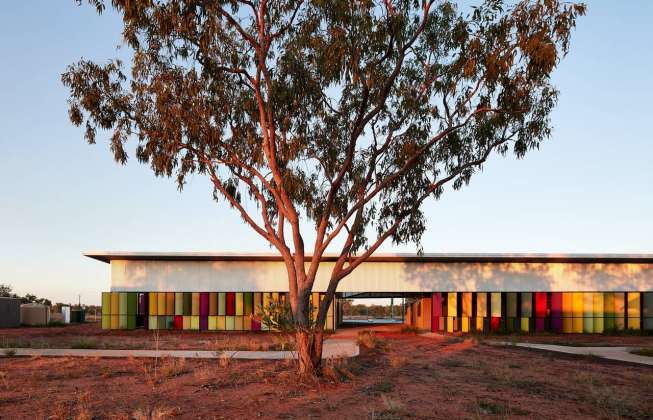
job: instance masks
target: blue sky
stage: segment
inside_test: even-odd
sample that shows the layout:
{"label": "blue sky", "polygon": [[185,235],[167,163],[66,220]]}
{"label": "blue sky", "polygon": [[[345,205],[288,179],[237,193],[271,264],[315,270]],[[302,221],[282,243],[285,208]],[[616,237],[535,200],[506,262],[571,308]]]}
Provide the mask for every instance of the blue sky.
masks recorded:
{"label": "blue sky", "polygon": [[[66,91],[59,79],[66,66],[82,57],[103,61],[126,52],[116,50],[121,31],[120,19],[110,12],[98,17],[91,7],[76,7],[72,1],[7,2],[0,14],[0,199],[0,283],[9,283],[20,295],[29,292],[58,301],[75,302],[79,293],[84,303],[99,303],[100,292],[109,289],[109,266],[81,256],[82,249],[153,251],[269,251],[268,246],[245,226],[231,210],[213,203],[209,184],[203,179],[194,179],[181,195],[171,180],[155,178],[150,171],[133,160],[123,167],[114,162],[103,138],[94,146],[85,145],[82,132],[67,121]],[[562,94],[553,118],[554,136],[539,150],[521,159],[494,158],[469,186],[426,205],[430,226],[423,239],[424,252],[653,252],[653,135],[650,128],[653,66],[650,44],[653,40],[653,2],[643,0],[624,2],[590,1],[588,15],[581,19],[573,38],[572,51],[553,77]],[[386,245],[384,251],[415,252],[413,244],[395,248]]]}

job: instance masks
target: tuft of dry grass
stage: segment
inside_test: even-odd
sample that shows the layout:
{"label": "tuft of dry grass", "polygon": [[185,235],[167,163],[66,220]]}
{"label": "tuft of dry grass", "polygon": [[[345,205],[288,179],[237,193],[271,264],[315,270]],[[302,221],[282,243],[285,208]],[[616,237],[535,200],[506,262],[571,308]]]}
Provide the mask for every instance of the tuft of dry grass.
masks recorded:
{"label": "tuft of dry grass", "polygon": [[375,331],[366,330],[364,331],[359,331],[357,339],[357,344],[364,347],[368,349],[375,349],[381,347],[382,342],[376,335]]}
{"label": "tuft of dry grass", "polygon": [[404,334],[416,334],[420,331],[419,330],[416,326],[407,325],[403,325],[401,328],[401,333]]}
{"label": "tuft of dry grass", "polygon": [[132,415],[133,420],[161,420],[173,417],[179,414],[177,409],[159,407],[151,408],[143,408],[136,410]]}
{"label": "tuft of dry grass", "polygon": [[161,364],[159,370],[162,376],[168,378],[172,378],[180,376],[188,372],[185,358],[166,357],[161,359]]}

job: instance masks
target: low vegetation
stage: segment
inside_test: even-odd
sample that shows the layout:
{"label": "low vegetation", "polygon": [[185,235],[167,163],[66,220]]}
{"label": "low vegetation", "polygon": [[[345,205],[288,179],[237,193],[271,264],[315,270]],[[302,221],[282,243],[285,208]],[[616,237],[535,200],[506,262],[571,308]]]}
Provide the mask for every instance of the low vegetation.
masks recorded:
{"label": "low vegetation", "polygon": [[630,353],[637,355],[651,357],[653,357],[653,347],[647,347],[645,348],[639,348],[631,350],[630,349]]}

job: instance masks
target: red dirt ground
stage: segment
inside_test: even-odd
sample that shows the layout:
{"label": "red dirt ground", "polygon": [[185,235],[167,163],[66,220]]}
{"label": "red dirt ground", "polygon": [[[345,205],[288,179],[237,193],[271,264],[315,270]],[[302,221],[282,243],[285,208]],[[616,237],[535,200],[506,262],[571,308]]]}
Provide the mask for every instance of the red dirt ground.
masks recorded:
{"label": "red dirt ground", "polygon": [[[531,351],[520,348],[487,346],[475,339],[447,338],[429,338],[380,330],[375,337],[362,340],[373,348],[363,348],[361,357],[345,361],[329,362],[325,377],[318,381],[302,382],[297,380],[292,363],[267,361],[142,359],[0,358],[0,418],[100,419],[197,418],[335,418],[354,419],[519,417],[524,418],[650,418],[653,411],[653,368],[606,361],[598,359]],[[343,331],[341,336],[354,335],[359,331]]]}

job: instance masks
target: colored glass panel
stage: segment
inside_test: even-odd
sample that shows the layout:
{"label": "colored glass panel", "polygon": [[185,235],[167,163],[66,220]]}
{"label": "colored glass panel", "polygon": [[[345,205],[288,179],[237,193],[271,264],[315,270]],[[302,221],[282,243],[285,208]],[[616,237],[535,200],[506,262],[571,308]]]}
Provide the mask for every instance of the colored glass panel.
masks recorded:
{"label": "colored glass panel", "polygon": [[148,328],[151,330],[155,330],[158,328],[157,317],[156,315],[152,315],[148,316]]}
{"label": "colored glass panel", "polygon": [[572,316],[575,318],[582,318],[583,316],[583,302],[584,296],[582,292],[573,292],[572,295]]}
{"label": "colored glass panel", "polygon": [[562,293],[558,292],[555,292],[551,293],[551,316],[554,317],[562,317],[563,312],[562,305],[563,300]]}
{"label": "colored glass panel", "polygon": [[571,332],[578,333],[582,333],[583,331],[583,317],[575,317],[573,318],[572,319],[572,325],[573,331]]}
{"label": "colored glass panel", "polygon": [[273,292],[271,297],[274,302],[280,302],[280,294],[277,292]]}
{"label": "colored glass panel", "polygon": [[244,315],[247,316],[253,314],[253,293],[249,292],[245,293],[244,294]]}
{"label": "colored glass panel", "polygon": [[229,316],[234,316],[236,311],[235,306],[236,306],[235,302],[236,298],[235,297],[235,293],[231,292],[227,292],[229,293],[226,293],[226,315]]}
{"label": "colored glass panel", "polygon": [[570,318],[573,317],[573,294],[568,292],[564,292],[563,294],[562,292],[562,316],[566,318]]}
{"label": "colored glass panel", "polygon": [[111,292],[111,309],[110,314],[113,315],[119,315],[120,311],[119,309],[120,301],[119,293],[115,292]]}
{"label": "colored glass panel", "polygon": [[227,293],[221,292],[219,293],[218,294],[218,316],[222,316],[226,315],[226,294]]}
{"label": "colored glass panel", "polygon": [[129,292],[131,293],[127,293],[127,315],[134,316],[137,314],[137,302],[138,298],[137,293]]}
{"label": "colored glass panel", "polygon": [[127,315],[119,315],[119,329],[126,329],[128,328]]}
{"label": "colored glass panel", "polygon": [[584,292],[583,295],[583,315],[584,317],[589,318],[594,317],[594,293],[588,292]]}
{"label": "colored glass panel", "polygon": [[238,331],[242,331],[244,329],[243,320],[244,317],[242,316],[235,316],[235,322],[234,329]]}
{"label": "colored glass panel", "polygon": [[476,298],[476,302],[477,306],[476,311],[477,317],[486,317],[488,316],[487,311],[487,293],[483,292],[484,293],[477,293]]}
{"label": "colored glass panel", "polygon": [[183,329],[185,330],[189,330],[191,329],[192,319],[191,321],[192,316],[188,315],[184,315],[183,318]]}
{"label": "colored glass panel", "polygon": [[209,316],[217,316],[218,314],[218,293],[214,292],[211,292],[209,296]]}
{"label": "colored glass panel", "polygon": [[200,316],[199,319],[199,329],[205,331],[209,329],[208,324],[208,315],[204,316]]}
{"label": "colored glass panel", "polygon": [[572,333],[573,331],[573,318],[569,317],[566,317],[562,318],[562,329],[563,333]]}
{"label": "colored glass panel", "polygon": [[166,293],[158,292],[157,295],[157,307],[158,311],[157,313],[158,315],[163,316],[167,314],[166,303],[167,299],[166,298]]}
{"label": "colored glass panel", "polygon": [[148,314],[149,304],[149,294],[147,293],[138,293],[138,314],[141,315],[146,315]]}
{"label": "colored glass panel", "polygon": [[252,319],[251,323],[251,327],[252,331],[261,331],[261,325],[259,321],[255,319]]}
{"label": "colored glass panel", "polygon": [[653,318],[653,292],[644,292],[646,293],[642,293],[642,317],[647,318]]}
{"label": "colored glass panel", "polygon": [[200,311],[199,315],[205,317],[209,316],[209,293],[207,292],[204,292],[200,293]]}
{"label": "colored glass panel", "polygon": [[594,331],[594,318],[592,317],[584,317],[583,320],[583,331],[581,332],[588,333],[593,333]]}
{"label": "colored glass panel", "polygon": [[263,302],[263,307],[266,308],[268,307],[271,301],[271,294],[269,293],[264,293],[262,294]]}
{"label": "colored glass panel", "polygon": [[102,329],[110,329],[111,327],[111,315],[107,315],[103,314],[101,320],[101,325]]}
{"label": "colored glass panel", "polygon": [[604,295],[603,293],[597,292],[598,293],[593,293],[593,316],[596,318],[603,318],[604,316]]}
{"label": "colored glass panel", "polygon": [[235,295],[235,315],[238,316],[242,316],[244,311],[244,300],[243,293],[239,292],[238,291]]}
{"label": "colored glass panel", "polygon": [[[500,318],[501,316],[501,293],[498,293],[495,292],[491,293],[491,316],[494,318]],[[495,321],[494,321],[493,319],[493,325],[492,323],[493,326]]]}
{"label": "colored glass panel", "polygon": [[470,318],[468,317],[463,317],[460,319],[461,325],[461,331],[465,333],[469,332],[470,328],[470,324],[469,322]]}
{"label": "colored glass panel", "polygon": [[472,293],[470,292],[466,292],[462,293],[462,316],[465,317],[471,317],[472,315]]}
{"label": "colored glass panel", "polygon": [[522,292],[521,295],[521,317],[525,317],[529,318],[533,316],[532,297],[532,293],[528,292]]}
{"label": "colored glass panel", "polygon": [[225,330],[226,328],[226,317],[224,316],[219,316],[221,315],[217,316],[217,330]]}
{"label": "colored glass panel", "polygon": [[492,331],[497,331],[501,329],[501,319],[500,317],[496,317],[492,316],[490,322],[490,327]]}
{"label": "colored glass panel", "polygon": [[548,316],[547,309],[547,292],[535,292],[535,318],[544,318]]}
{"label": "colored glass panel", "polygon": [[510,318],[514,318],[517,317],[517,293],[509,292],[511,293],[506,293],[506,317]]}
{"label": "colored glass panel", "polygon": [[643,318],[643,323],[642,327],[643,329],[648,331],[653,330],[653,317],[646,317],[648,318]]}
{"label": "colored glass panel", "polygon": [[[105,315],[110,315],[111,313],[111,294],[107,292],[103,292],[102,295],[102,314]],[[110,326],[110,321],[109,324]]]}
{"label": "colored glass panel", "polygon": [[253,310],[255,314],[259,314],[262,303],[262,293],[258,292],[254,292],[256,293],[253,293]]}
{"label": "colored glass panel", "polygon": [[624,317],[625,315],[626,302],[625,298],[625,294],[621,292],[616,292],[618,293],[614,293],[614,305],[615,317]]}
{"label": "colored glass panel", "polygon": [[131,330],[136,328],[136,315],[128,315],[127,318],[127,329]]}
{"label": "colored glass panel", "polygon": [[[192,300],[191,313],[192,316],[199,316],[200,314],[200,293],[198,292],[193,292],[191,296],[192,296]],[[197,323],[199,329],[199,320]]]}
{"label": "colored glass panel", "polygon": [[520,330],[523,332],[529,332],[530,330],[530,318],[526,317],[521,317],[520,320],[521,320],[520,325]]}
{"label": "colored glass panel", "polygon": [[447,318],[447,332],[452,333],[454,332],[455,328],[454,329],[454,324],[455,318],[450,316],[448,317]]}
{"label": "colored glass panel", "polygon": [[546,330],[546,326],[545,319],[543,318],[536,318],[535,321],[535,331],[538,332],[543,332]]}
{"label": "colored glass panel", "polygon": [[555,332],[561,332],[563,328],[563,324],[562,317],[556,317],[558,316],[554,317],[551,317],[551,330]]}
{"label": "colored glass panel", "polygon": [[182,330],[183,328],[183,315],[175,315],[174,318],[174,328],[177,330]]}
{"label": "colored glass panel", "polygon": [[175,295],[175,304],[174,315],[177,316],[183,316],[184,314],[184,302],[183,293],[181,292],[176,292]]}
{"label": "colored glass panel", "polygon": [[164,313],[168,316],[174,316],[175,314],[175,293],[173,292],[169,292],[167,293],[166,294],[166,313]]}
{"label": "colored glass panel", "polygon": [[447,314],[449,317],[453,317],[457,316],[457,293],[453,292],[449,292],[448,294],[447,292]]}
{"label": "colored glass panel", "polygon": [[225,329],[228,330],[234,330],[235,328],[235,316],[226,316],[225,319]]}
{"label": "colored glass panel", "polygon": [[187,292],[183,292],[183,315],[186,316],[191,316],[192,314],[192,293]]}
{"label": "colored glass panel", "polygon": [[628,304],[627,305],[627,314],[629,318],[639,318],[641,315],[641,307],[640,309],[641,301],[641,296],[639,292],[628,292],[627,295]]}
{"label": "colored glass panel", "polygon": [[156,316],[158,312],[158,302],[157,293],[155,292],[150,292],[149,295],[149,310],[148,312],[150,316]]}
{"label": "colored glass panel", "polygon": [[[217,330],[217,318],[219,318],[215,315],[210,315],[208,318],[208,330]],[[217,295],[216,297],[216,303],[217,301]],[[216,305],[216,311],[217,309],[217,303]]]}
{"label": "colored glass panel", "polygon": [[200,328],[200,316],[196,315],[194,315],[190,317],[191,319],[191,330],[199,330]]}
{"label": "colored glass panel", "polygon": [[604,310],[603,308],[604,317],[608,318],[614,318],[615,316],[615,306],[614,293],[609,292],[603,294],[604,296]]}
{"label": "colored glass panel", "polygon": [[167,317],[165,316],[158,316],[157,319],[158,326],[157,327],[158,329],[163,330],[167,329]]}

